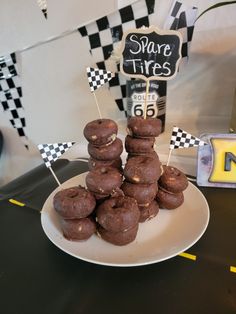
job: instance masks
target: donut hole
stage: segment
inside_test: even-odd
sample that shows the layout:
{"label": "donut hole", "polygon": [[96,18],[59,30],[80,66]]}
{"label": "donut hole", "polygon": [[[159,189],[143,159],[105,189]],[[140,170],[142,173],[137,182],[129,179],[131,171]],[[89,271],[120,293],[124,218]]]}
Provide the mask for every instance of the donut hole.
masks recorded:
{"label": "donut hole", "polygon": [[68,190],[67,197],[70,198],[76,198],[78,195],[78,191],[74,190],[70,190],[69,192]]}
{"label": "donut hole", "polygon": [[98,123],[99,125],[102,124],[102,120],[98,120]]}

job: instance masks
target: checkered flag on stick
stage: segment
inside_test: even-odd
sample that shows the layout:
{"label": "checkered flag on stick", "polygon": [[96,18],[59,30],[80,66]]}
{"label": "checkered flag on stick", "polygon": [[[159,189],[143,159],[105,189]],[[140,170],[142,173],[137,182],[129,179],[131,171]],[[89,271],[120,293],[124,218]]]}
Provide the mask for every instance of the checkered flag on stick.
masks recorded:
{"label": "checkered flag on stick", "polygon": [[166,29],[178,30],[182,35],[183,39],[182,49],[181,53],[182,55],[182,59],[187,60],[188,60],[189,56],[190,46],[192,40],[194,28],[194,25],[197,18],[197,14],[198,10],[197,7],[188,7],[181,2],[179,1],[174,1],[174,2],[170,10],[170,12],[166,20],[164,27]]}
{"label": "checkered flag on stick", "polygon": [[[124,32],[132,28],[139,28],[143,26],[149,27],[150,23],[150,15],[154,12],[155,0],[139,0],[108,15],[101,18],[78,29],[81,36],[87,39],[89,46],[89,50],[98,68],[106,70],[111,70],[112,72],[116,72],[114,78],[109,81],[109,85],[110,91],[115,100],[119,110],[123,111],[125,110],[126,90],[126,78],[118,72],[117,65],[113,61],[112,69],[106,66],[109,64],[107,62],[114,50],[118,48]],[[117,69],[113,71],[113,67]]]}
{"label": "checkered flag on stick", "polygon": [[90,88],[91,92],[93,92],[100,87],[112,79],[113,75],[113,73],[109,71],[106,71],[102,69],[87,67],[87,75]]}

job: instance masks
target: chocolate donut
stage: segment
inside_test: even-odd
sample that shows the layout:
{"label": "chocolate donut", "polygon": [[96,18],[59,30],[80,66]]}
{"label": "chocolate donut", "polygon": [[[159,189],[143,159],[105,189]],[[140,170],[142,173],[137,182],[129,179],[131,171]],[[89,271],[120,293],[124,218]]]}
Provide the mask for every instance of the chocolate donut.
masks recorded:
{"label": "chocolate donut", "polygon": [[149,153],[154,151],[154,147],[155,139],[154,137],[146,138],[135,138],[128,135],[127,135],[125,139],[125,148],[128,153]]}
{"label": "chocolate donut", "polygon": [[125,197],[117,197],[111,198],[105,201],[97,208],[96,212],[97,218],[97,222],[105,229],[112,232],[122,232],[129,229],[138,224],[140,214],[138,206],[136,200],[132,198],[124,196]]}
{"label": "chocolate donut", "polygon": [[158,164],[156,159],[151,157],[141,156],[137,156],[129,159],[128,160],[124,168],[124,175],[127,180],[128,181],[132,183],[144,184],[148,184],[156,182],[159,178],[161,173],[160,163]]}
{"label": "chocolate donut", "polygon": [[164,171],[159,180],[158,184],[166,190],[173,193],[178,193],[183,191],[187,188],[188,184],[188,180],[184,173],[182,172],[178,169],[172,166],[167,166],[163,165],[163,169]]}
{"label": "chocolate donut", "polygon": [[86,217],[91,214],[94,209],[96,205],[95,199],[91,192],[82,187],[83,186],[78,186],[64,189],[56,193],[53,199],[53,205],[57,213],[62,217],[66,219],[75,219],[82,218]]}
{"label": "chocolate donut", "polygon": [[111,142],[115,140],[118,131],[118,127],[114,120],[107,119],[98,119],[88,123],[85,127],[83,133],[88,142],[96,146],[104,145]]}
{"label": "chocolate donut", "polygon": [[146,206],[139,206],[140,214],[139,222],[144,222],[149,220],[153,218],[157,215],[159,211],[159,206],[158,204],[154,199],[151,203]]}
{"label": "chocolate donut", "polygon": [[160,119],[154,118],[149,118],[145,119],[142,117],[132,117],[128,119],[127,127],[128,131],[128,134],[134,137],[143,138],[152,137],[156,137],[161,133],[161,129],[162,123]]}
{"label": "chocolate donut", "polygon": [[124,181],[121,187],[122,191],[123,189],[124,194],[135,199],[136,199],[137,203],[139,204],[143,204],[150,203],[155,197],[157,193],[157,182],[156,182],[149,184],[135,184],[125,181]]}
{"label": "chocolate donut", "polygon": [[111,167],[100,167],[89,172],[86,177],[86,184],[88,188],[91,192],[94,192],[100,194],[107,194],[105,195],[111,194],[113,190],[121,186],[122,182],[122,176],[120,172],[116,169]]}
{"label": "chocolate donut", "polygon": [[112,167],[117,169],[121,171],[123,171],[122,168],[122,159],[119,157],[118,159],[106,161],[97,160],[90,157],[88,161],[88,166],[90,171],[91,170],[95,169],[99,167]]}
{"label": "chocolate donut", "polygon": [[100,147],[95,146],[90,143],[88,145],[88,152],[92,158],[99,160],[107,161],[114,160],[119,158],[123,150],[123,146],[122,141],[118,138],[116,138],[111,144],[104,146],[98,146]]}
{"label": "chocolate donut", "polygon": [[165,209],[174,209],[178,207],[183,204],[184,200],[184,197],[183,192],[175,193],[171,193],[165,190],[159,186],[159,188],[157,194],[156,199],[158,203],[160,208]]}
{"label": "chocolate donut", "polygon": [[138,229],[138,224],[128,230],[123,232],[117,232],[117,233],[109,231],[100,226],[98,227],[97,232],[98,236],[99,236],[106,241],[115,245],[117,245],[122,246],[130,243],[134,241],[136,237]]}
{"label": "chocolate donut", "polygon": [[85,217],[87,218],[75,219],[66,219],[60,218],[60,222],[64,237],[69,240],[73,240],[77,241],[86,240],[92,236],[92,234],[94,234],[96,230],[96,224],[94,220],[90,217]]}

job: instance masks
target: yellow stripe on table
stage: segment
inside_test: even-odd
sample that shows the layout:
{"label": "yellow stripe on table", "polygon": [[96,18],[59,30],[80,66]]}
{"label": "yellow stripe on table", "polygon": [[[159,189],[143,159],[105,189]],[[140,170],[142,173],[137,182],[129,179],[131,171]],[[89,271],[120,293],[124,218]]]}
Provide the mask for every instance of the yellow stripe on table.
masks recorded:
{"label": "yellow stripe on table", "polygon": [[194,262],[197,258],[196,255],[194,255],[184,252],[183,252],[179,254],[179,256],[189,259],[194,260]]}
{"label": "yellow stripe on table", "polygon": [[9,202],[15,205],[23,207],[24,205],[25,207],[25,204],[14,199],[9,199]]}

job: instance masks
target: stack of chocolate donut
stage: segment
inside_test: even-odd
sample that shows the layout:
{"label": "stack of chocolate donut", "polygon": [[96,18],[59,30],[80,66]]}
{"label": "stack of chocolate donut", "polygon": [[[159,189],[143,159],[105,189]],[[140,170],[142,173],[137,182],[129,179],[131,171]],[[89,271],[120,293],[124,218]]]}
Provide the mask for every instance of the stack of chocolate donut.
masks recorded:
{"label": "stack of chocolate donut", "polygon": [[163,172],[158,182],[159,189],[158,190],[157,196],[156,198],[159,204],[160,208],[170,209],[174,209],[180,206],[184,201],[184,196],[183,191],[187,188],[188,184],[188,180],[184,173],[182,172],[178,169],[172,166],[163,166]]}
{"label": "stack of chocolate donut", "polygon": [[114,121],[109,119],[99,119],[89,122],[84,129],[84,135],[88,142],[88,152],[90,156],[89,163],[89,167],[90,171],[86,177],[86,183],[87,187],[94,195],[97,200],[103,200],[109,197],[115,190],[121,186],[122,182],[122,176],[121,172],[122,166],[122,162],[120,156],[123,150],[123,145],[121,140],[117,136],[118,127]]}
{"label": "stack of chocolate donut", "polygon": [[129,130],[125,140],[125,148],[128,153],[127,162],[123,171],[125,179],[121,187],[125,195],[132,197],[137,200],[140,212],[140,217],[139,221],[143,222],[156,216],[159,210],[158,204],[155,200],[158,188],[157,182],[161,174],[161,165],[158,156],[154,150],[155,137],[157,137],[161,132],[161,120],[154,118],[131,117],[128,121],[127,129]]}
{"label": "stack of chocolate donut", "polygon": [[96,201],[93,195],[88,190],[81,186],[76,186],[62,190],[61,190],[55,194],[53,201],[54,208],[59,216],[60,222],[64,237],[70,240],[87,240],[91,235],[95,233],[96,229],[96,225],[95,220],[91,217],[96,205]]}

